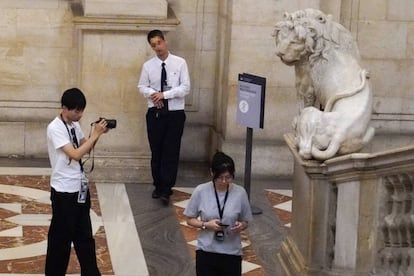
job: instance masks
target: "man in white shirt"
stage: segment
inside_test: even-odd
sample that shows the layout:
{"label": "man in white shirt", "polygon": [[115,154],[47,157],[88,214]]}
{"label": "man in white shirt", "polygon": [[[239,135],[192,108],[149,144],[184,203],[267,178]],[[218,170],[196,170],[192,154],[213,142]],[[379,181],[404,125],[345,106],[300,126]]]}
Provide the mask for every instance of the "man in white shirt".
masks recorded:
{"label": "man in white shirt", "polygon": [[[92,149],[100,136],[107,131],[107,122],[103,119],[96,124],[89,138],[85,138],[79,123],[86,105],[86,100],[82,91],[77,88],[71,88],[64,92],[61,99],[62,112],[47,126],[47,134],[48,152],[52,170],[50,181],[51,187],[52,217],[48,235],[48,240],[45,271],[45,276],[65,276],[70,256],[72,241],[80,264],[82,276],[101,276],[97,266],[95,249],[90,216],[90,195],[87,180],[84,174],[81,158]],[[85,187],[82,198],[81,187]]]}
{"label": "man in white shirt", "polygon": [[[153,184],[155,188],[152,194],[152,198],[161,198],[164,205],[168,205],[173,186],[175,185],[178,167],[181,142],[186,116],[184,111],[185,103],[185,97],[190,91],[190,79],[188,69],[186,62],[183,58],[171,54],[168,49],[168,44],[161,30],[153,30],[148,33],[147,38],[148,42],[156,55],[152,58],[143,64],[138,85],[139,90],[143,96],[147,99],[148,109],[146,116],[147,129],[147,133],[151,151],[151,168],[153,180]],[[165,69],[164,75],[163,68]]]}

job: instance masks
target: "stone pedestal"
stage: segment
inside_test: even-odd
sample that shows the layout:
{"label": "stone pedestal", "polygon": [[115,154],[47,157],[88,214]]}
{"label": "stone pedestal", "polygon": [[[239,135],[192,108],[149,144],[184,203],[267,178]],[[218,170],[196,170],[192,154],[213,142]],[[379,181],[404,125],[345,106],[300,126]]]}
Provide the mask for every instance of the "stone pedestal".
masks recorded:
{"label": "stone pedestal", "polygon": [[278,257],[287,275],[312,275],[316,276],[331,275],[394,275],[385,273],[391,273],[405,275],[414,269],[412,255],[414,244],[414,227],[412,222],[414,190],[414,146],[376,153],[356,153],[333,158],[322,162],[302,160],[297,153],[292,134],[287,134],[285,138],[294,158],[293,198],[291,231],[283,243]]}

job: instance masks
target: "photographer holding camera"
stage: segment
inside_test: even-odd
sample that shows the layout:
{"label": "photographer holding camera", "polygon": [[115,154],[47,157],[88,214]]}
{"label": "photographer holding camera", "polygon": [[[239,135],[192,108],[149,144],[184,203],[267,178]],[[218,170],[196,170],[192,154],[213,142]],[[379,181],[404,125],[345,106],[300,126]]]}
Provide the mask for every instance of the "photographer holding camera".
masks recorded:
{"label": "photographer holding camera", "polygon": [[69,261],[72,241],[80,264],[82,276],[101,276],[97,265],[95,247],[90,216],[90,208],[91,204],[87,178],[84,171],[81,158],[92,150],[101,135],[108,131],[107,122],[104,118],[95,124],[89,138],[85,137],[78,122],[81,118],[86,105],[86,99],[82,91],[77,88],[71,88],[64,92],[61,99],[61,113],[47,126],[47,139],[48,151],[52,172],[50,179],[51,189],[52,217],[48,235],[48,240],[45,271],[45,276],[65,276]]}
{"label": "photographer holding camera", "polygon": [[187,218],[187,224],[202,229],[197,239],[196,262],[196,270],[197,276],[223,275],[230,276],[241,276],[242,248],[240,232],[244,230],[248,227],[248,222],[252,220],[252,214],[247,194],[243,187],[233,183],[235,168],[234,162],[232,158],[222,152],[216,152],[213,157],[211,165],[212,181],[197,186],[194,190],[186,208],[183,213]]}

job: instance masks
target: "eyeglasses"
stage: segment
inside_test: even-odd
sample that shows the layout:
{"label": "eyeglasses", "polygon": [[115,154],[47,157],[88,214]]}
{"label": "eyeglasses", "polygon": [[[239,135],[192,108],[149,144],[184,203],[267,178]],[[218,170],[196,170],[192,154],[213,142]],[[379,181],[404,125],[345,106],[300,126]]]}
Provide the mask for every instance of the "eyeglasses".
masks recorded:
{"label": "eyeglasses", "polygon": [[229,175],[223,175],[218,177],[214,180],[223,181],[221,182],[225,181],[228,182],[232,180],[233,178],[233,176]]}

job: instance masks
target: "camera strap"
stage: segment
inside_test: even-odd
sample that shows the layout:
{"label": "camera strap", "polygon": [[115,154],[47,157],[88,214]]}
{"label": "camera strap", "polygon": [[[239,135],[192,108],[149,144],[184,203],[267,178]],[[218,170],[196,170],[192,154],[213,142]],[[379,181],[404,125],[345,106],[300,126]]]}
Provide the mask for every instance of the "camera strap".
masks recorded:
{"label": "camera strap", "polygon": [[[96,140],[92,147],[88,153],[88,156],[82,163],[83,166],[91,157],[91,151],[92,153],[92,162],[91,167],[87,172],[87,173],[91,173],[93,171],[94,167],[94,149],[96,142]],[[91,136],[92,130],[92,126],[96,123],[91,123],[91,127],[90,129],[88,138],[92,137]]]}
{"label": "camera strap", "polygon": [[[60,114],[61,121],[62,121],[68,133],[70,140],[75,148],[77,148],[79,147],[79,143],[76,136],[76,132],[74,126],[70,131],[66,123],[63,118],[62,114]],[[79,162],[81,171],[83,172],[84,170],[82,161],[80,158]],[[70,157],[69,163],[71,162],[71,158]]]}
{"label": "camera strap", "polygon": [[220,222],[222,220],[225,206],[228,197],[229,191],[229,186],[227,186],[227,188],[223,204],[223,206],[221,207],[218,194],[217,191],[216,186],[214,182],[215,181],[213,181],[215,196],[220,218]]}

